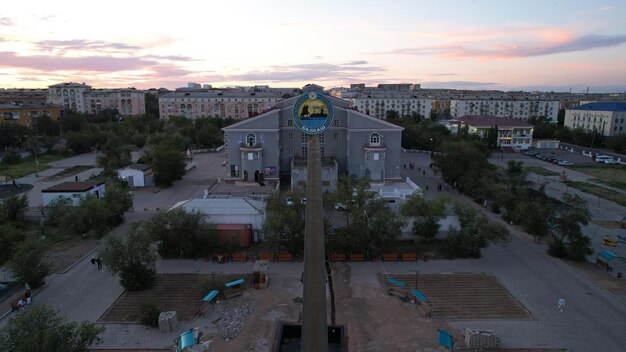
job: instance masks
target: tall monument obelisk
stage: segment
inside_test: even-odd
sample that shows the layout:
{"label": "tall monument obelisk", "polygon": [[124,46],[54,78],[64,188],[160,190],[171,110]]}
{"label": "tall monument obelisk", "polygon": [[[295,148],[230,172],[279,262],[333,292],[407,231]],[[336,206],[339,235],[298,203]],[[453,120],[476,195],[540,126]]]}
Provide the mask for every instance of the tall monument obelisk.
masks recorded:
{"label": "tall monument obelisk", "polygon": [[325,249],[322,195],[320,142],[318,135],[326,130],[333,124],[334,116],[334,108],[332,102],[320,91],[311,90],[302,95],[294,104],[293,115],[294,124],[305,134],[309,135],[306,194],[307,200],[305,216],[304,280],[301,352],[328,352],[328,335],[326,293]]}
{"label": "tall monument obelisk", "polygon": [[306,194],[307,198],[305,223],[304,275],[303,312],[302,337],[302,352],[324,352],[328,350],[328,336],[326,292],[325,249],[321,181],[321,161],[318,135],[313,135],[309,143],[308,151],[307,176],[307,189]]}

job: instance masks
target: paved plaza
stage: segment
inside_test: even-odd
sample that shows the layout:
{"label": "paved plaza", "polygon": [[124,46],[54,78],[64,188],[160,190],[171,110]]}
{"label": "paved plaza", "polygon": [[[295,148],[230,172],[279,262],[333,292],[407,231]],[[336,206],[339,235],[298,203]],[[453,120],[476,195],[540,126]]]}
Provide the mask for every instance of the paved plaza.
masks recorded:
{"label": "paved plaza", "polygon": [[[597,285],[570,265],[546,254],[547,245],[534,243],[530,237],[513,226],[507,225],[512,234],[510,243],[506,245],[493,245],[484,250],[482,259],[446,260],[431,260],[427,262],[371,262],[350,264],[350,292],[357,297],[368,290],[384,296],[377,278],[378,273],[410,274],[412,269],[427,274],[462,273],[486,273],[494,276],[531,313],[531,320],[472,320],[440,322],[459,333],[466,328],[494,330],[503,347],[530,348],[566,348],[572,351],[626,351],[626,305],[623,300]],[[48,285],[34,295],[34,304],[47,304],[73,320],[95,322],[123,292],[118,280],[105,270],[99,272],[91,263],[89,254],[66,272],[52,274],[47,279]],[[223,176],[222,153],[194,156],[198,166],[170,188],[156,193],[135,191],[135,211],[127,214],[126,226],[131,222],[151,215],[158,208],[165,209],[181,200],[202,196],[205,188],[214,180]],[[170,345],[179,333],[194,326],[210,326],[215,317],[213,313],[192,323],[180,323],[175,332],[165,333],[147,329],[137,324],[105,324],[104,343],[96,348],[162,348]],[[217,273],[234,274],[249,273],[254,265],[250,262],[220,264],[198,260],[159,260],[156,269],[161,273]],[[436,190],[442,179],[429,169],[430,157],[426,154],[404,153],[402,163],[415,162],[416,168],[403,170],[403,177],[409,176],[420,186],[430,185],[425,197],[432,198],[444,193],[461,200],[465,198],[444,187],[440,193]],[[302,287],[299,280],[303,269],[302,263],[273,263],[270,268],[270,285],[287,293],[282,299],[288,300],[301,294]],[[599,209],[591,211],[596,215],[616,215],[624,209],[609,202],[601,202]],[[561,313],[557,308],[558,298],[565,298],[567,308]],[[410,351],[435,351],[432,347],[414,347]],[[60,170],[46,170],[44,176],[54,174]],[[0,327],[7,323],[7,318],[0,320]],[[492,219],[497,219],[496,214],[486,213]],[[26,183],[33,176],[29,176],[20,181]],[[593,224],[584,231],[594,231]],[[251,296],[262,291],[250,291]],[[548,188],[559,187],[558,183]]]}

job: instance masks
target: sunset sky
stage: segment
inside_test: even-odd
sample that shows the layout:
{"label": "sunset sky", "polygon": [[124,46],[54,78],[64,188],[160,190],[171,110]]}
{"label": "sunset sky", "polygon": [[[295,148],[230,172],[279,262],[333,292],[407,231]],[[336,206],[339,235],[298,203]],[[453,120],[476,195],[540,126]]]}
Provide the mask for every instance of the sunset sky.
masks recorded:
{"label": "sunset sky", "polygon": [[177,88],[189,82],[209,83],[214,86],[267,84],[277,87],[300,87],[307,83],[315,83],[329,88],[356,83],[420,83],[423,87],[439,88],[552,90],[581,92],[589,86],[592,92],[626,92],[626,1],[478,1],[158,1],[25,1],[4,1],[0,10],[0,88],[23,87],[36,88],[67,81],[85,82],[95,87]]}

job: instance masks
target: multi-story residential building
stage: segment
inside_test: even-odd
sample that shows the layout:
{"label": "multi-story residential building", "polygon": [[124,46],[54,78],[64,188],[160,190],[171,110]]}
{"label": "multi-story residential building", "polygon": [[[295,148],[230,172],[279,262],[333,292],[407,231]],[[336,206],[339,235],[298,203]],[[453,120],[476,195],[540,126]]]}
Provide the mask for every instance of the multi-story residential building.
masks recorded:
{"label": "multi-story residential building", "polygon": [[194,119],[212,117],[243,119],[255,116],[273,107],[281,98],[279,95],[267,92],[246,92],[231,90],[179,90],[159,96],[159,110],[161,119],[167,119],[171,116],[183,116],[190,119]]}
{"label": "multi-story residential building", "polygon": [[56,121],[61,117],[63,110],[63,106],[48,104],[44,105],[36,104],[26,104],[4,103],[0,103],[0,125],[11,125],[15,124],[27,127],[36,127],[40,117],[47,116]]}
{"label": "multi-story residential building", "polygon": [[539,98],[526,97],[516,98],[470,98],[454,99],[450,101],[450,113],[452,117],[457,117],[469,115],[487,115],[522,120],[528,120],[534,118],[545,117],[552,121],[557,121],[560,104],[559,100],[546,100]]}
{"label": "multi-story residential building", "polygon": [[128,88],[124,89],[93,89],[83,94],[85,110],[86,113],[94,114],[105,109],[117,109],[120,115],[125,116],[141,115],[145,113],[145,93],[132,88]]}
{"label": "multi-story residential building", "polygon": [[49,102],[62,105],[68,110],[84,113],[86,110],[83,94],[91,90],[91,86],[81,83],[68,82],[49,86],[48,88],[49,94]]}
{"label": "multi-story residential building", "polygon": [[451,120],[446,121],[446,125],[451,131],[456,133],[462,128],[467,127],[469,133],[476,134],[484,138],[488,132],[492,127],[497,127],[498,132],[497,145],[501,147],[511,147],[520,150],[528,149],[532,145],[533,125],[516,119],[503,118],[499,117],[478,115],[479,116],[464,116]]}
{"label": "multi-story residential building", "polygon": [[596,132],[600,133],[604,136],[610,136],[625,133],[626,125],[625,121],[626,117],[626,102],[597,102],[581,105],[570,109],[566,109],[564,125],[570,128],[581,128],[588,132]]}
{"label": "multi-story residential building", "polygon": [[47,101],[48,91],[47,89],[0,89],[0,103],[13,103],[18,104],[41,105],[46,105]]}
{"label": "multi-story residential building", "polygon": [[357,110],[371,116],[382,119],[386,118],[387,111],[394,110],[402,117],[406,117],[416,114],[426,117],[430,116],[433,100],[420,93],[420,84],[380,84],[376,87],[366,87],[365,84],[351,84],[350,89],[342,88],[334,88],[328,93],[332,96],[346,100],[352,103],[353,107]]}

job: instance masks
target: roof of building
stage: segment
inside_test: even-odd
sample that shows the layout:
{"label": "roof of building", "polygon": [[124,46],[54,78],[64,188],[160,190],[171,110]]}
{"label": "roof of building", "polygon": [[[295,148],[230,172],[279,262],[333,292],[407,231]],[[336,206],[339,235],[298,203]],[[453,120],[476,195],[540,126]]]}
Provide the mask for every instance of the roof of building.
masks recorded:
{"label": "roof of building", "polygon": [[491,127],[495,126],[504,127],[522,127],[533,128],[532,124],[521,120],[506,118],[497,117],[489,115],[467,115],[451,120],[452,121],[458,121],[464,124],[476,127]]}
{"label": "roof of building", "polygon": [[567,110],[577,110],[598,111],[607,111],[622,112],[626,111],[626,102],[595,102],[586,104],[573,108]]}
{"label": "roof of building", "polygon": [[0,103],[0,109],[7,110],[34,109],[46,109],[50,108],[50,109],[54,108],[55,109],[63,109],[63,105],[47,104],[26,104],[20,103],[18,104],[10,102],[12,103]]}
{"label": "roof of building", "polygon": [[140,163],[136,163],[125,167],[120,170],[128,169],[132,169],[142,171],[146,171],[152,168],[151,167],[151,166],[147,164]]}
{"label": "roof of building", "polygon": [[84,84],[86,83],[67,82],[63,82],[65,83],[53,84],[55,85],[50,85],[49,88],[60,88],[64,87],[73,88],[91,88],[91,86]]}
{"label": "roof of building", "polygon": [[181,207],[188,212],[193,212],[197,211],[203,214],[210,215],[261,215],[265,213],[265,204],[263,201],[259,201],[248,198],[242,198],[235,197],[231,198],[208,198],[194,199],[178,202],[171,209]]}
{"label": "roof of building", "polygon": [[158,99],[165,98],[281,98],[280,96],[274,93],[268,92],[252,92],[230,91],[175,91],[177,92],[172,92],[161,95]]}
{"label": "roof of building", "polygon": [[103,182],[79,181],[77,182],[64,182],[48,188],[41,191],[44,192],[84,192],[94,188],[105,183]]}

